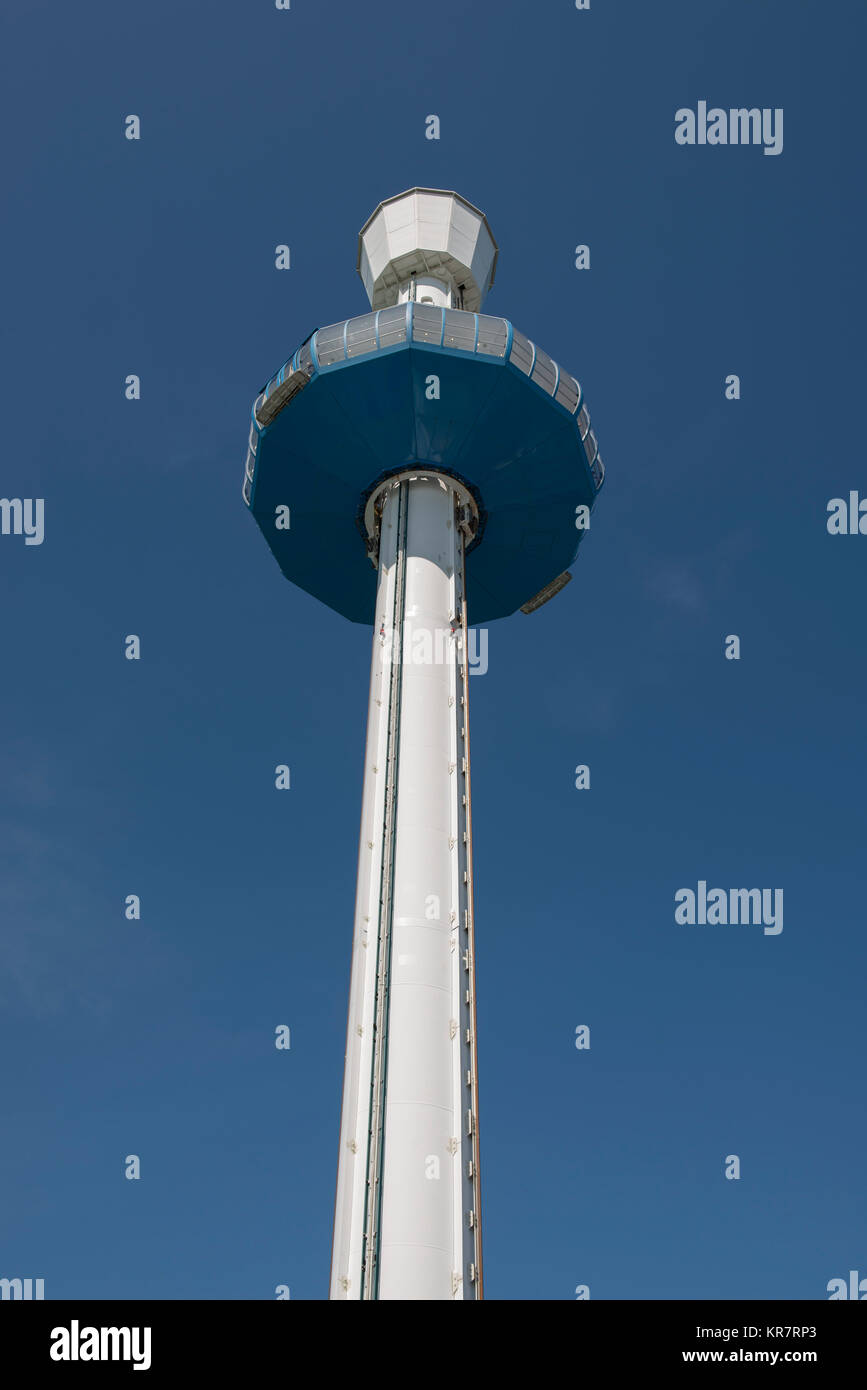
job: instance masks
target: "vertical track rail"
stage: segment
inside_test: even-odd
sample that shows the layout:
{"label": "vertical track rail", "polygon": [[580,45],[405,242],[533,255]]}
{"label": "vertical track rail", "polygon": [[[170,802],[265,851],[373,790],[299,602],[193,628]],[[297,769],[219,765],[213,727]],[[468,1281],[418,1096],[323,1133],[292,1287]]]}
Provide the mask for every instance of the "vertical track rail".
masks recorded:
{"label": "vertical track rail", "polygon": [[467,952],[469,965],[468,976],[470,1000],[471,1062],[471,1106],[473,1117],[472,1149],[474,1209],[476,1298],[483,1299],[482,1228],[480,1172],[479,1103],[477,1032],[475,925],[474,911],[471,775],[469,713],[469,669],[468,616],[466,593],[466,536],[461,534],[462,581],[461,608],[462,643],[462,674],[464,753],[466,760],[466,810],[467,922]]}
{"label": "vertical track rail", "polygon": [[389,1014],[388,982],[390,977],[393,903],[393,886],[402,671],[401,648],[405,606],[407,513],[409,488],[405,482],[398,488],[398,520],[396,550],[396,571],[391,618],[392,641],[398,644],[397,655],[393,647],[389,687],[389,720],[386,761],[386,781],[383,818],[383,857],[380,890],[377,944],[376,998],[371,1078],[367,1165],[367,1182],[362,1274],[362,1299],[375,1300],[378,1295],[382,1173]]}

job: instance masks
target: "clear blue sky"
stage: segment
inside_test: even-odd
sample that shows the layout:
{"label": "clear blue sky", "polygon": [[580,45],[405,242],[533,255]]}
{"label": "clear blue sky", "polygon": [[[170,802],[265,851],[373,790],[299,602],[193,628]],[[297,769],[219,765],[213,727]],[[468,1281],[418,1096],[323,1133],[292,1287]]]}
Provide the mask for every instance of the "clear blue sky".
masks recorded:
{"label": "clear blue sky", "polygon": [[[867,486],[863,437],[863,7],[746,0],[499,3],[295,0],[286,14],[267,2],[64,5],[8,0],[3,15],[4,307],[2,496],[45,498],[45,543],[2,535],[2,784],[0,788],[0,1276],[45,1277],[47,1297],[270,1298],[280,1282],[298,1299],[327,1296],[370,639],[284,580],[239,496],[250,406],[257,389],[314,327],[365,311],[355,235],[378,201],[415,184],[454,188],[486,211],[501,251],[488,312],[504,314],[583,382],[609,475],[570,587],[546,609],[491,625],[488,674],[472,681],[483,1203],[488,1297],[567,1300],[585,1282],[594,1298],[824,1298],[828,1279],[866,1268],[864,1105],[865,538],[827,535],[827,500]],[[676,145],[673,113],[698,104],[784,108],[784,152]],[[711,886],[784,888],[785,928],[677,926],[673,894],[703,879]],[[292,791],[274,790],[275,764],[292,766]],[[142,376],[141,402],[123,400],[127,373]],[[124,140],[126,114],[141,116],[142,141]],[[128,893],[141,894],[142,921],[124,920]],[[141,636],[142,660],[123,659],[127,633]],[[576,244],[591,245],[591,270],[573,269]],[[726,374],[741,376],[741,401],[724,400]],[[291,1026],[291,1052],[274,1050],[274,1028]],[[723,659],[728,633],[741,636],[741,661]],[[576,764],[590,764],[591,790],[573,788]],[[576,1025],[591,1025],[590,1052],[574,1049]],[[124,1179],[125,1155],[141,1156],[141,1180]],[[741,1180],[723,1178],[725,1155],[740,1155]],[[427,114],[441,116],[440,142],[423,138]],[[293,269],[274,269],[274,246],[286,242]]]}

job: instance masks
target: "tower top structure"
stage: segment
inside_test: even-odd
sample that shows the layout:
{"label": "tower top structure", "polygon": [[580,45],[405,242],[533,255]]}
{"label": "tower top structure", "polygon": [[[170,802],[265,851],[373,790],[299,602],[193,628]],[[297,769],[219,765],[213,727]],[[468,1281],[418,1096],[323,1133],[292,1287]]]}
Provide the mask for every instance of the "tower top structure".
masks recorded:
{"label": "tower top structure", "polygon": [[359,233],[357,269],[374,310],[410,301],[477,312],[494,280],[498,249],[485,214],[454,191],[417,187],[381,201]]}
{"label": "tower top structure", "polygon": [[346,617],[368,625],[377,587],[378,523],[372,503],[385,479],[421,469],[452,478],[473,500],[478,521],[466,554],[474,626],[518,611],[533,612],[565,587],[605,474],[581,384],[508,320],[477,310],[494,277],[498,250],[484,213],[454,191],[414,188],[381,202],[360,230],[357,266],[373,307],[364,314],[319,328],[305,340],[260,391],[253,406],[243,493],[287,579]]}

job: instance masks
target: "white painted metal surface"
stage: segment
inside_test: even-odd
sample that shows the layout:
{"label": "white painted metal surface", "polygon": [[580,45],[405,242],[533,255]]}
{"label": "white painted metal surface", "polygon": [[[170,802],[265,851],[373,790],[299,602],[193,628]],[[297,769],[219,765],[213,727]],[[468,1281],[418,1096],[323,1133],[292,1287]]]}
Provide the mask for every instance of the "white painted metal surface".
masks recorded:
{"label": "white painted metal surface", "polygon": [[359,234],[358,270],[374,310],[397,303],[403,287],[415,276],[433,276],[445,284],[451,292],[450,306],[477,312],[494,278],[498,250],[484,213],[453,191],[417,187],[383,201],[367,221]]}
{"label": "white painted metal surface", "polygon": [[393,482],[382,489],[376,624],[374,632],[331,1285],[331,1298],[451,1300],[481,1298],[480,1233],[468,725],[463,533],[458,518],[464,499],[449,479],[422,472]]}
{"label": "white painted metal surface", "polygon": [[457,304],[459,296],[452,280],[438,279],[430,275],[418,275],[401,282],[398,291],[398,303],[405,303],[409,300],[447,308],[453,307]]}

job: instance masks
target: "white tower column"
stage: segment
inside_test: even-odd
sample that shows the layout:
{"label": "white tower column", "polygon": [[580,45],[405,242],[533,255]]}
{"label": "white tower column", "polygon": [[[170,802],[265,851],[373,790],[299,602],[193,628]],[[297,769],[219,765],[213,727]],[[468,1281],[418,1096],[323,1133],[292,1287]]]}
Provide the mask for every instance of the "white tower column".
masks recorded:
{"label": "white tower column", "polygon": [[331,1286],[331,1298],[472,1299],[481,1296],[471,838],[464,571],[464,551],[472,504],[464,489],[447,477],[420,471],[386,483],[379,491],[379,575],[373,648]]}
{"label": "white tower column", "polygon": [[397,302],[402,304],[409,300],[435,305],[439,307],[455,307],[458,301],[458,296],[451,281],[428,275],[420,275],[399,284]]}

